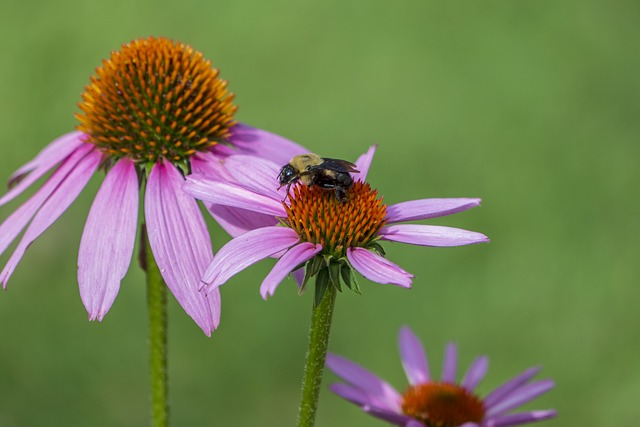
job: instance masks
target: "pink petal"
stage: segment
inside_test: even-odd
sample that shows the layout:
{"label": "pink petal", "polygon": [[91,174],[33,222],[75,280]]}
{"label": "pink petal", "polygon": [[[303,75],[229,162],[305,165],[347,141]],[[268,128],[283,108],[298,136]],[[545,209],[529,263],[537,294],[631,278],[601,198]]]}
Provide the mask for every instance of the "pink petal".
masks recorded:
{"label": "pink petal", "polygon": [[290,159],[299,154],[309,153],[309,150],[287,139],[275,134],[259,129],[251,127],[245,124],[237,123],[231,130],[230,143],[237,147],[240,153],[253,155],[270,160],[280,165],[286,164]]}
{"label": "pink petal", "polygon": [[305,274],[304,268],[299,268],[292,273],[292,275],[298,286],[300,288],[304,280]]}
{"label": "pink petal", "polygon": [[248,189],[262,195],[267,196],[275,200],[282,200],[286,194],[284,191],[278,192],[277,190],[279,186],[278,177],[281,167],[271,161],[253,156],[245,155],[236,155],[228,158],[225,162],[225,166],[233,177],[236,182]]}
{"label": "pink petal", "polygon": [[57,188],[60,184],[74,169],[77,165],[92,149],[90,145],[83,145],[66,160],[59,167],[33,196],[16,210],[0,225],[0,254],[2,254],[11,243],[29,222],[42,205]]}
{"label": "pink petal", "polygon": [[[217,205],[205,202],[205,206],[210,213],[222,227],[226,231],[233,237],[237,236],[253,229],[276,225],[278,222],[274,215],[268,215],[244,209],[221,205]],[[218,157],[211,153],[199,153],[191,162],[192,170],[196,178],[199,174],[202,178],[231,183],[237,183],[226,164],[226,159]]]}
{"label": "pink petal", "polygon": [[[384,402],[380,402],[379,397],[364,390],[359,389],[350,385],[339,383],[330,385],[330,390],[334,393],[348,401],[360,406],[362,410],[371,415],[395,425],[400,426],[409,426],[412,419],[407,416],[402,414],[400,409],[392,410],[386,409]],[[424,424],[419,424],[418,427],[424,427]]]}
{"label": "pink petal", "polygon": [[380,408],[388,410],[392,412],[401,413],[400,407],[402,399],[400,395],[391,385],[384,381],[374,374],[357,364],[352,362],[347,359],[337,355],[329,353],[326,359],[326,366],[350,385],[363,391],[365,395],[370,397],[375,396],[376,402],[369,402]]}
{"label": "pink petal", "polygon": [[348,401],[353,403],[359,406],[369,408],[377,403],[367,391],[347,384],[341,383],[337,383],[330,385],[330,390],[334,393]]}
{"label": "pink petal", "polygon": [[221,157],[209,152],[202,152],[204,153],[199,153],[193,156],[190,161],[192,174],[200,175],[208,179],[223,181],[234,181],[233,177],[224,165],[225,158]]}
{"label": "pink petal", "polygon": [[223,284],[236,274],[253,264],[278,252],[289,248],[298,243],[299,238],[295,231],[286,227],[274,226],[250,231],[232,240],[222,247],[206,270],[202,278],[202,282],[206,283],[206,293]]}
{"label": "pink petal", "polygon": [[210,180],[201,176],[193,175],[189,175],[186,179],[186,181],[182,188],[184,192],[204,202],[219,205],[224,205],[248,210],[280,217],[286,217],[286,213],[281,201],[255,193],[240,186],[228,183]]}
{"label": "pink petal", "polygon": [[228,206],[208,204],[204,204],[206,208],[222,228],[234,238],[249,231],[260,228],[274,226],[279,223],[278,219],[274,216],[259,213],[243,209],[233,208]]}
{"label": "pink petal", "polygon": [[[77,197],[93,174],[99,165],[101,158],[101,153],[96,150],[90,152],[79,161],[69,172],[41,206],[26,231],[23,237],[3,270],[0,274],[0,279],[5,287],[16,266],[21,259],[29,245],[36,239],[51,225],[57,220]],[[79,153],[87,149],[78,151]]]}
{"label": "pink petal", "polygon": [[430,381],[430,376],[426,353],[419,339],[407,326],[401,328],[399,335],[399,346],[402,364],[410,384],[414,385]]}
{"label": "pink petal", "polygon": [[154,165],[149,176],[145,196],[145,215],[149,240],[152,251],[165,282],[182,307],[202,329],[208,337],[219,323],[220,309],[219,301],[213,296],[207,296],[199,292],[200,278],[213,256],[209,233],[196,201],[180,190],[184,179],[179,171],[169,163],[159,163]]}
{"label": "pink petal", "polygon": [[411,279],[413,275],[405,271],[395,264],[376,254],[366,249],[357,247],[347,249],[347,257],[352,266],[366,278],[370,280],[383,284],[393,284],[408,288],[411,286]]}
{"label": "pink petal", "polygon": [[[0,205],[4,204],[15,197],[39,178],[74,152],[84,141],[84,134],[77,132],[71,132],[60,137],[49,144],[32,160],[21,167],[10,177],[9,186],[13,189],[0,199]],[[24,178],[27,173],[31,173],[28,177]]]}
{"label": "pink petal", "polygon": [[380,231],[381,239],[411,244],[425,246],[447,247],[452,246],[459,246],[485,242],[490,241],[487,237],[480,233],[449,227],[412,224],[398,224],[384,226]]}
{"label": "pink petal", "polygon": [[388,206],[387,209],[387,219],[389,224],[406,221],[418,220],[438,217],[450,215],[470,209],[480,205],[481,199],[475,198],[444,198],[440,199],[432,198],[404,202]]}
{"label": "pink petal", "polygon": [[308,242],[303,242],[292,247],[281,257],[262,283],[260,290],[262,297],[266,300],[267,296],[272,296],[280,282],[297,266],[309,260],[323,249],[321,244],[315,245]]}
{"label": "pink petal", "polygon": [[486,374],[488,367],[488,361],[487,357],[482,356],[475,359],[471,366],[470,366],[463,379],[461,385],[468,390],[473,391],[482,380]]}
{"label": "pink petal", "polygon": [[448,344],[445,350],[445,357],[443,362],[442,379],[443,382],[454,383],[456,382],[457,362],[457,348],[455,343],[448,343]]}
{"label": "pink petal", "polygon": [[504,414],[526,403],[527,403],[553,388],[555,385],[552,380],[541,380],[530,383],[519,388],[503,399],[487,409],[486,417],[493,417]]}
{"label": "pink petal", "polygon": [[138,218],[139,188],[135,164],[127,159],[122,159],[109,171],[96,196],[91,208],[83,233],[80,245],[78,261],[78,279],[81,298],[89,314],[89,320],[97,320],[101,321],[112,305],[119,290],[120,283],[129,268],[134,248]]}
{"label": "pink petal", "polygon": [[486,407],[490,407],[494,405],[529,381],[531,379],[540,371],[541,367],[534,367],[526,370],[517,376],[499,386],[486,396],[484,400]]}
{"label": "pink petal", "polygon": [[555,410],[539,410],[537,411],[533,411],[521,413],[505,415],[495,419],[487,420],[487,425],[493,427],[505,427],[526,424],[556,417],[557,414]]}
{"label": "pink petal", "polygon": [[374,145],[369,148],[367,152],[362,155],[357,159],[355,163],[358,167],[359,172],[351,174],[355,182],[356,181],[361,180],[362,182],[366,181],[367,175],[375,153],[377,146],[378,145]]}

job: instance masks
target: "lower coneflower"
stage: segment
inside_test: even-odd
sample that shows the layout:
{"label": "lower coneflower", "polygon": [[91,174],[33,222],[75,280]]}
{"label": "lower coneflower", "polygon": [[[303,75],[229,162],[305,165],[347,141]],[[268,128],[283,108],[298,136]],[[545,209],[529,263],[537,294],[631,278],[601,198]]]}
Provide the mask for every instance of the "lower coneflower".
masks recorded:
{"label": "lower coneflower", "polygon": [[402,364],[410,384],[404,393],[400,393],[392,386],[364,368],[339,356],[331,354],[327,356],[327,367],[347,383],[332,384],[331,390],[345,399],[361,407],[365,412],[399,426],[412,427],[508,427],[553,418],[557,413],[553,410],[547,410],[512,413],[514,409],[534,399],[554,387],[553,380],[531,381],[540,368],[531,368],[500,386],[482,399],[473,391],[486,374],[488,363],[487,357],[479,357],[472,364],[460,383],[456,383],[457,359],[456,345],[450,343],[446,350],[443,371],[440,381],[432,379],[429,369],[426,354],[419,340],[408,327],[400,330],[399,343]]}
{"label": "lower coneflower", "polygon": [[359,288],[352,270],[375,282],[410,287],[413,275],[386,259],[381,243],[391,241],[427,246],[456,246],[487,242],[487,237],[480,233],[442,226],[397,223],[449,215],[478,206],[481,199],[425,199],[387,205],[377,191],[364,181],[375,150],[374,146],[356,161],[360,173],[354,174],[355,184],[348,190],[346,202],[338,200],[333,191],[326,191],[316,186],[294,185],[291,189],[279,188],[276,178],[281,166],[269,161],[241,155],[228,157],[224,165],[237,182],[220,182],[196,175],[189,175],[183,188],[189,194],[208,203],[229,206],[272,215],[280,220],[280,225],[258,228],[237,237],[221,248],[202,277],[209,293],[248,266],[262,259],[273,256],[280,259],[261,284],[261,293],[264,298],[273,294],[279,283],[290,273],[304,267],[304,284],[311,277],[316,277],[316,303],[318,304],[329,282],[338,288],[341,283],[359,293]]}
{"label": "lower coneflower", "polygon": [[[303,151],[299,146],[275,135],[237,123],[233,119],[236,107],[224,81],[204,56],[187,45],[162,38],[151,37],[126,43],[98,68],[82,96],[77,131],[67,134],[52,142],[31,161],[19,169],[10,179],[11,190],[0,199],[0,205],[12,200],[49,171],[54,170],[40,189],[0,225],[0,254],[4,251],[26,226],[26,232],[0,276],[4,287],[28,246],[55,221],[75,199],[95,172],[102,167],[107,173],[90,211],[81,241],[78,260],[78,278],[81,297],[91,320],[101,320],[111,307],[132,257],[138,219],[139,192],[142,187],[144,195],[144,216],[151,250],[164,280],[180,304],[208,336],[217,325],[220,316],[219,297],[215,292],[205,297],[198,289],[201,275],[212,259],[212,249],[208,231],[196,200],[179,190],[186,174],[192,171],[207,176],[221,176],[220,160],[233,153],[257,154],[281,162]],[[261,215],[237,211],[234,215],[260,222]]]}

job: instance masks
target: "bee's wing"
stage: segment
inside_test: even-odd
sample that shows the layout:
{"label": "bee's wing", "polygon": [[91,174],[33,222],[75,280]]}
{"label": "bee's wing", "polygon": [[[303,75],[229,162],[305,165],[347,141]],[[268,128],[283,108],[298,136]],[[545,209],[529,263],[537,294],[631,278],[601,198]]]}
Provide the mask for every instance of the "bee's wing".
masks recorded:
{"label": "bee's wing", "polygon": [[341,159],[323,158],[323,162],[318,165],[308,167],[308,170],[319,170],[326,169],[338,172],[346,173],[359,172],[356,165],[350,162]]}

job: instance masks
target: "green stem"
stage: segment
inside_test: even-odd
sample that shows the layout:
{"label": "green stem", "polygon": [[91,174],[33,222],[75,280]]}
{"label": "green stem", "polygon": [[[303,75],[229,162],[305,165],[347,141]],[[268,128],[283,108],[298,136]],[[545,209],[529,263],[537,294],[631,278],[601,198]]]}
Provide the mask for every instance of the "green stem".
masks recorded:
{"label": "green stem", "polygon": [[168,397],[167,356],[167,300],[166,287],[151,250],[145,227],[142,228],[140,262],[147,275],[147,293],[149,336],[149,358],[151,389],[151,427],[168,427]]}
{"label": "green stem", "polygon": [[298,427],[313,427],[317,410],[321,384],[327,352],[331,324],[337,291],[333,283],[329,282],[325,293],[320,304],[313,309],[309,334],[309,343],[303,377],[302,393],[298,418]]}

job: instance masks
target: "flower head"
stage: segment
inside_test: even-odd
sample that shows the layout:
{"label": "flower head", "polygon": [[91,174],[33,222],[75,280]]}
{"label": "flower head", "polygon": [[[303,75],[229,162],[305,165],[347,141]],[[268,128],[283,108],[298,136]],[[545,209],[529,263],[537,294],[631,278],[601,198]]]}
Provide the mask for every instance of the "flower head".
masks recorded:
{"label": "flower head", "polygon": [[326,191],[316,186],[297,185],[288,190],[278,186],[277,176],[281,166],[270,161],[241,155],[229,157],[224,164],[235,182],[222,182],[195,175],[188,176],[184,188],[186,192],[208,203],[245,209],[273,216],[272,222],[236,237],[220,250],[202,277],[209,293],[249,265],[270,256],[280,258],[262,284],[261,293],[264,298],[272,294],[285,276],[292,272],[300,278],[304,265],[304,285],[310,277],[316,276],[316,286],[321,288],[330,282],[337,286],[342,282],[355,291],[359,291],[353,269],[374,282],[410,287],[413,275],[386,259],[381,243],[386,240],[426,246],[457,246],[489,241],[483,234],[449,227],[398,223],[453,214],[479,205],[480,199],[425,199],[389,205],[364,181],[375,151],[374,146],[355,162],[360,172],[352,174],[355,182],[348,190],[346,201],[338,200],[333,191]]}
{"label": "flower head", "polygon": [[547,410],[512,413],[514,409],[534,399],[554,387],[553,380],[530,381],[539,372],[539,368],[530,368],[497,388],[482,399],[473,391],[486,374],[489,359],[480,356],[471,365],[461,382],[456,382],[457,360],[457,349],[453,343],[447,346],[441,380],[432,378],[424,349],[419,340],[408,327],[403,327],[399,335],[399,345],[402,362],[409,384],[404,393],[400,393],[388,383],[356,364],[336,355],[328,354],[326,366],[346,382],[331,385],[332,392],[361,407],[365,412],[399,426],[412,427],[468,427],[513,426],[553,418],[557,413],[553,410]]}
{"label": "flower head", "polygon": [[[184,175],[191,171],[205,176],[222,177],[225,172],[220,166],[222,159],[234,153],[257,154],[278,162],[304,151],[301,147],[276,135],[234,122],[234,97],[227,89],[227,83],[201,54],[187,45],[163,38],[148,37],[125,44],[98,68],[82,96],[77,129],[55,140],[10,178],[10,191],[0,198],[0,206],[16,197],[49,171],[54,170],[35,194],[0,225],[0,253],[4,252],[26,226],[26,231],[0,276],[5,287],[27,247],[57,219],[75,199],[95,172],[101,167],[108,171],[92,205],[81,240],[78,259],[78,279],[81,297],[91,320],[101,320],[110,308],[118,292],[121,280],[128,269],[135,243],[140,188],[144,188],[144,216],[151,248],[164,280],[180,304],[208,336],[218,324],[220,313],[219,293],[215,292],[205,296],[198,290],[201,275],[213,257],[209,234],[196,200],[181,191]],[[252,221],[264,221],[264,216],[228,209],[219,215],[247,216]]]}

